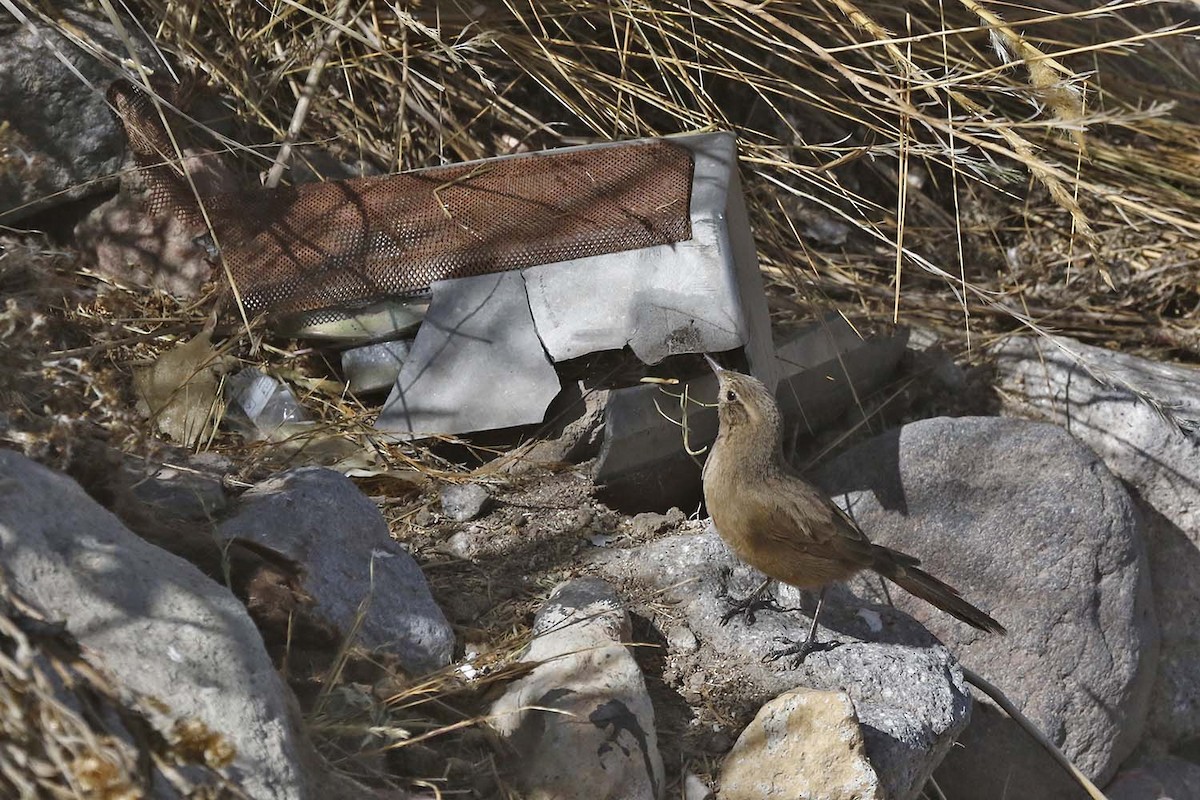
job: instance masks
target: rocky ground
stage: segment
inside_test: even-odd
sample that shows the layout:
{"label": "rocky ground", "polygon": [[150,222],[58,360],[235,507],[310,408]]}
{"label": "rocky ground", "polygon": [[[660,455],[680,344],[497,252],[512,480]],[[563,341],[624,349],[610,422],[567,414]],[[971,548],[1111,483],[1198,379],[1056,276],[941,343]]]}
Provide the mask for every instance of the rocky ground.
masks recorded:
{"label": "rocky ground", "polygon": [[[1004,416],[938,416],[902,423],[843,452],[812,474],[877,541],[912,553],[1008,626],[1005,638],[980,634],[872,577],[833,591],[819,635],[841,643],[796,667],[761,656],[805,631],[814,600],[785,587],[775,592],[782,608],[720,625],[729,597],[747,594],[759,580],[725,548],[699,508],[627,515],[600,500],[587,465],[501,477],[485,468],[465,481],[355,482],[325,467],[295,467],[247,485],[235,458],[170,450],[149,461],[102,449],[75,457],[75,480],[3,451],[5,589],[56,621],[131,692],[165,702],[164,719],[199,719],[229,741],[235,783],[252,796],[306,796],[318,783],[353,793],[351,780],[420,796],[422,784],[487,796],[516,789],[565,797],[760,796],[767,791],[819,791],[830,797],[915,797],[937,785],[946,797],[1085,797],[1081,790],[1028,735],[965,683],[959,663],[999,686],[1078,767],[1113,797],[1141,797],[1139,786],[1194,786],[1197,684],[1193,674],[1195,526],[1195,371],[1089,349],[1068,340],[1014,339],[998,348],[995,386],[1006,402]],[[1065,359],[1064,350],[1089,357],[1092,375]],[[331,773],[309,741],[338,767]]]}

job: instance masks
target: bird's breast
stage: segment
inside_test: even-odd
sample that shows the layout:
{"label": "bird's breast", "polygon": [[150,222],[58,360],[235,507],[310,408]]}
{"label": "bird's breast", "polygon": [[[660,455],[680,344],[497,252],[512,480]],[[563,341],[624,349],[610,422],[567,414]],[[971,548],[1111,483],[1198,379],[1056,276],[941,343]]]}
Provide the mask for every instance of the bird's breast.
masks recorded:
{"label": "bird's breast", "polygon": [[767,509],[776,507],[769,498],[773,491],[786,491],[787,486],[777,486],[765,475],[754,485],[755,478],[739,474],[720,458],[721,453],[715,449],[704,472],[704,491],[707,508],[717,532],[739,559],[770,577],[801,588],[816,588],[833,581],[844,580],[866,566],[852,559],[831,558],[827,549],[812,549],[813,535],[811,527],[815,520],[787,514],[782,520],[777,513],[767,513]]}

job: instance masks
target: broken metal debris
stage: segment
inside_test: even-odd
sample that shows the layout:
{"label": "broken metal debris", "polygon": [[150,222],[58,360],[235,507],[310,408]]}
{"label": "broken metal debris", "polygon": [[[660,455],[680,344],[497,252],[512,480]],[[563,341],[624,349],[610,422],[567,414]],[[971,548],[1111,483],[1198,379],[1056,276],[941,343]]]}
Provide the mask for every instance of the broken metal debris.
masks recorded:
{"label": "broken metal debris", "polygon": [[[677,453],[681,459],[688,459],[684,444],[694,452],[701,450],[715,439],[717,428],[716,408],[702,405],[715,398],[717,381],[710,373],[668,389],[651,385],[631,387],[611,391],[605,410],[605,439],[595,467],[595,477],[599,483],[609,483],[622,476],[636,473],[661,461],[666,453]],[[673,426],[665,418],[666,414],[681,424]]]}
{"label": "broken metal debris", "polygon": [[540,343],[527,300],[524,281],[519,271],[435,282],[429,310],[375,426],[401,439],[408,439],[541,423],[547,407],[561,388],[557,374]]}
{"label": "broken metal debris", "polygon": [[211,220],[222,257],[249,314],[279,317],[298,313],[359,308],[382,300],[423,295],[434,281],[509,271],[551,262],[681,241],[691,237],[686,198],[691,188],[693,162],[686,148],[659,138],[514,155],[384,176],[205,194],[203,215],[186,179],[163,154],[173,152],[172,139],[148,94],[124,80],[111,84],[107,97],[123,128],[148,189],[150,207],[185,220]]}
{"label": "broken metal debris", "polygon": [[[347,357],[347,363],[370,362],[369,377],[353,380],[360,392],[381,382],[377,367],[400,368],[376,427],[399,439],[492,430],[541,422],[561,383],[552,364],[604,351],[630,350],[645,364],[657,364],[672,356],[743,349],[749,370],[773,389],[778,375],[765,298],[738,175],[735,137],[721,132],[597,144],[514,155],[388,176],[212,194],[203,198],[224,260],[250,313],[265,313],[277,333],[342,343],[391,340],[419,324],[410,351],[401,359],[392,348]],[[177,172],[162,168],[160,152],[169,152],[169,136],[148,98],[132,84],[117,81],[108,92],[150,188],[151,208],[189,221],[200,217],[194,198]]]}
{"label": "broken metal debris", "polygon": [[[675,386],[644,385],[610,390],[604,409],[604,442],[592,471],[595,480],[606,487],[607,500],[627,510],[639,510],[694,507],[700,500],[700,459],[695,454],[715,440],[717,425],[715,408],[704,406],[715,398],[716,379],[709,373]],[[832,315],[798,332],[777,350],[779,381],[775,392],[790,433],[806,435],[840,417],[889,381],[904,352],[908,336],[905,329],[863,339],[843,317]]]}
{"label": "broken metal debris", "polygon": [[[748,345],[751,367],[769,386],[775,383],[769,323],[755,251],[738,179],[735,138],[728,132],[671,137],[668,141],[687,148],[695,161],[689,211],[693,236],[685,241],[600,256],[587,257],[524,269],[534,321],[546,350],[556,362],[603,350],[618,350],[628,345],[643,363],[657,364],[670,355],[723,351]],[[682,198],[662,198],[665,204]]]}
{"label": "broken metal debris", "polygon": [[[687,201],[691,239],[544,264],[504,274],[503,290],[493,274],[434,283],[432,305],[376,426],[405,439],[435,433],[456,434],[541,422],[559,384],[549,360],[559,362],[597,352],[629,348],[645,364],[656,364],[671,356],[745,348],[751,371],[773,387],[777,376],[765,298],[737,173],[735,140],[728,132],[673,137],[665,141],[687,150],[693,163],[691,191],[659,199],[663,207]],[[618,145],[591,145],[567,150],[613,147]]]}
{"label": "broken metal debris", "polygon": [[391,339],[408,334],[417,329],[425,317],[429,303],[428,296],[384,300],[362,308],[344,309],[329,309],[293,314],[279,319],[271,326],[277,335],[320,340],[335,343],[352,343],[374,342]]}
{"label": "broken metal debris", "polygon": [[780,371],[787,376],[780,384],[776,392],[781,412],[799,435],[810,435],[857,406],[866,397],[881,388],[896,370],[908,342],[908,329],[902,328],[864,338],[840,315],[832,315],[805,328],[778,348]]}
{"label": "broken metal debris", "polygon": [[397,339],[344,350],[341,355],[341,364],[348,388],[353,394],[363,394],[382,391],[391,388],[411,350],[411,340]]}

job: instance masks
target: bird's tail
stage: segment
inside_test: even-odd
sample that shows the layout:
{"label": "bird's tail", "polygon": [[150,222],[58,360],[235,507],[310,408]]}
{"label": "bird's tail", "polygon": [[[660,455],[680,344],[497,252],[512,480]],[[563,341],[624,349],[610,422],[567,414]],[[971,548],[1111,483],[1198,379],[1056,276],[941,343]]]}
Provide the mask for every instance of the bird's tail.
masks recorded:
{"label": "bird's tail", "polygon": [[881,546],[875,545],[875,570],[913,595],[929,603],[973,627],[984,631],[1003,634],[1007,632],[1004,626],[989,615],[963,599],[957,590],[918,567],[919,561],[911,556]]}

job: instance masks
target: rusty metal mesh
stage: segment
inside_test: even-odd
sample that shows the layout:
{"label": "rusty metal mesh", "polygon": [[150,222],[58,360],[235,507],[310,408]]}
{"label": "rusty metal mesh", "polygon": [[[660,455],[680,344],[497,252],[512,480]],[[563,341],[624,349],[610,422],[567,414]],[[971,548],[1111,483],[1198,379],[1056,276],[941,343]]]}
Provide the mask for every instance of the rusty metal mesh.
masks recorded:
{"label": "rusty metal mesh", "polygon": [[[259,188],[204,198],[219,246],[249,312],[277,315],[360,307],[385,298],[424,294],[433,281],[509,270],[678,242],[692,237],[689,212],[693,165],[689,150],[665,141],[643,141],[570,151],[552,151],[435,168],[391,176],[306,184],[274,189]],[[156,109],[138,89],[127,83],[111,87],[109,95],[144,177],[149,213],[172,213],[191,223],[200,215],[182,174],[164,154],[172,151]]]}
{"label": "rusty metal mesh", "polygon": [[[204,221],[157,110],[148,95],[126,80],[118,80],[111,85],[106,96],[118,122],[122,127],[139,173],[144,194],[143,201],[146,212],[154,216],[174,215],[191,227],[204,228]],[[156,90],[170,103],[174,104],[177,98],[169,86],[156,86]]]}

